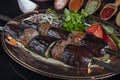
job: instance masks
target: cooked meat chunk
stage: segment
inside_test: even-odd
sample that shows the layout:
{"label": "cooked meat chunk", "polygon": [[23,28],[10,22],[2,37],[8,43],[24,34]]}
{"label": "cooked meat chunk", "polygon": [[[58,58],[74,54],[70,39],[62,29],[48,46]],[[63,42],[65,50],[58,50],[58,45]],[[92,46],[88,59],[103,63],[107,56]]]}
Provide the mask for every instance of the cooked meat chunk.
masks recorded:
{"label": "cooked meat chunk", "polygon": [[86,34],[83,32],[78,31],[74,31],[71,33],[70,34],[68,38],[68,40],[69,44],[78,45],[79,47],[80,41],[84,36]]}
{"label": "cooked meat chunk", "polygon": [[19,41],[23,44],[27,46],[27,45],[31,39],[40,34],[39,33],[39,32],[31,28],[26,28],[23,33],[19,38],[18,41]]}
{"label": "cooked meat chunk", "polygon": [[47,22],[45,22],[38,25],[38,30],[40,34],[40,35],[45,36],[47,36],[48,31],[50,27],[53,27]]}
{"label": "cooked meat chunk", "polygon": [[69,44],[64,40],[59,40],[56,44],[51,50],[51,54],[53,58],[54,57],[56,59],[61,60],[62,56],[62,54],[66,45]]}

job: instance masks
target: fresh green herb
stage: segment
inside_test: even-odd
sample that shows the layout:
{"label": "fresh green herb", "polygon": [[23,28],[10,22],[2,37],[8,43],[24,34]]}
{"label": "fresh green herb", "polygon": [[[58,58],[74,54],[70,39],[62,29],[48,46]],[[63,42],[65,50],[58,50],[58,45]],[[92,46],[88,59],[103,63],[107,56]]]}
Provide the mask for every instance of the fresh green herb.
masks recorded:
{"label": "fresh green herb", "polygon": [[84,11],[86,10],[82,9],[80,12],[74,11],[69,11],[69,10],[65,8],[64,12],[65,16],[63,19],[63,26],[61,28],[68,31],[73,32],[71,31],[77,30],[84,31],[85,29],[85,25],[82,21],[82,19],[83,19],[87,16],[89,15]]}
{"label": "fresh green herb", "polygon": [[46,14],[52,13],[50,14],[58,15],[56,11],[55,11],[50,8],[49,7],[46,11]]}
{"label": "fresh green herb", "polygon": [[115,41],[116,42],[119,49],[120,49],[120,40],[117,36],[114,30],[111,26],[107,26],[103,25],[103,27],[107,34],[111,35],[111,36]]}

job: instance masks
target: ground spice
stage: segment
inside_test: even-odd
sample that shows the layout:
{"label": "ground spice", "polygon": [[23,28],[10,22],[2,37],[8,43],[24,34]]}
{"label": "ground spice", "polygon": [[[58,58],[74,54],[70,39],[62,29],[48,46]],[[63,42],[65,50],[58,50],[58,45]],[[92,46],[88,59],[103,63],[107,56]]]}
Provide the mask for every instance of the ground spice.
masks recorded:
{"label": "ground spice", "polygon": [[92,0],[88,3],[87,4],[85,10],[88,14],[93,14],[96,10],[99,4],[100,3],[96,0]]}
{"label": "ground spice", "polygon": [[116,19],[116,23],[119,27],[120,25],[120,11],[117,15]]}
{"label": "ground spice", "polygon": [[70,0],[69,5],[69,10],[74,10],[78,11],[82,5],[83,1],[84,0]]}
{"label": "ground spice", "polygon": [[104,18],[108,18],[113,14],[114,10],[113,8],[107,7],[103,9],[101,13],[101,17]]}

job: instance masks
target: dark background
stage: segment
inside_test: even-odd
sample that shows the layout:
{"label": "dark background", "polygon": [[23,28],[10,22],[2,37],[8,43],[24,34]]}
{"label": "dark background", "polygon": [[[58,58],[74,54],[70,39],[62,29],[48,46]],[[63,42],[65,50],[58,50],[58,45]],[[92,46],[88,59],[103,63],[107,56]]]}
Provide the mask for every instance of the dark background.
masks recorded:
{"label": "dark background", "polygon": [[[58,80],[58,79],[47,77],[48,76],[38,75],[38,74],[31,71],[23,67],[11,59],[5,52],[2,47],[1,42],[0,43],[0,80],[48,80],[46,79],[51,80]],[[21,14],[22,14],[22,13],[19,8],[17,2],[17,0],[0,0],[0,14],[8,16],[12,18],[13,18]],[[38,9],[49,8],[47,7],[53,5],[54,4],[49,2],[47,3],[43,3],[43,2],[41,3],[36,3],[41,7]],[[117,75],[109,78],[103,79],[106,80],[119,80],[120,76],[119,74]],[[6,25],[4,24],[7,23],[0,20],[0,26]],[[106,0],[104,1],[114,2],[114,0]]]}

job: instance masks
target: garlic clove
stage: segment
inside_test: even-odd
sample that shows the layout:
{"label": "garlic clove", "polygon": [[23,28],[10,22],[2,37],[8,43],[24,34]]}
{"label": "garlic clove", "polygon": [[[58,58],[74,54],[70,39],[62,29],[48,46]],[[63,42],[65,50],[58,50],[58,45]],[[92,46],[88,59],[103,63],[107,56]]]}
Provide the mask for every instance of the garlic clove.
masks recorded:
{"label": "garlic clove", "polygon": [[17,0],[18,2],[19,7],[22,12],[25,13],[30,12],[35,10],[38,5],[33,2],[29,0]]}

